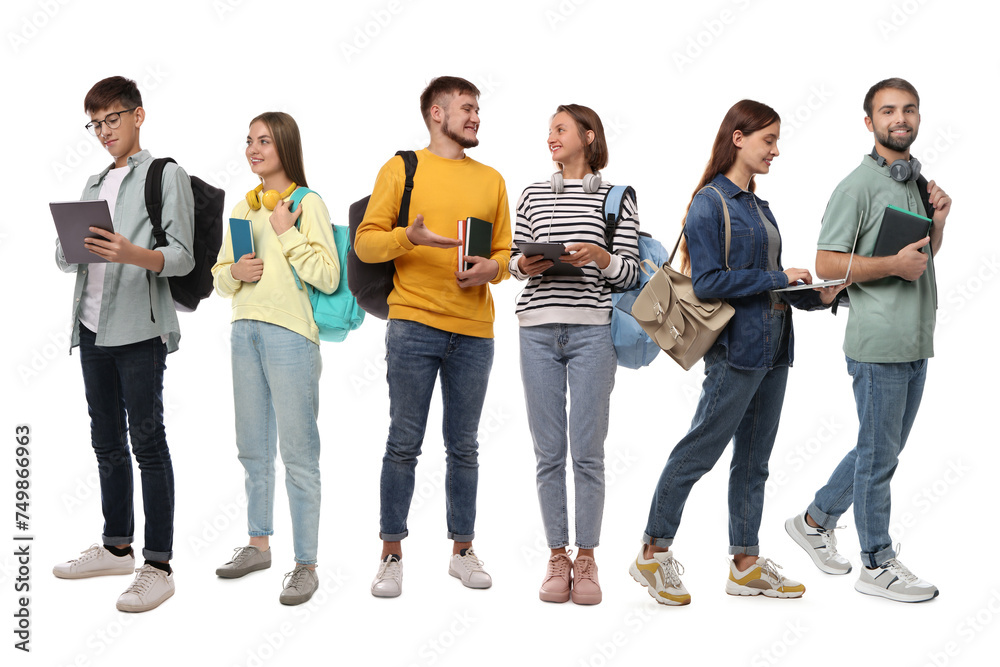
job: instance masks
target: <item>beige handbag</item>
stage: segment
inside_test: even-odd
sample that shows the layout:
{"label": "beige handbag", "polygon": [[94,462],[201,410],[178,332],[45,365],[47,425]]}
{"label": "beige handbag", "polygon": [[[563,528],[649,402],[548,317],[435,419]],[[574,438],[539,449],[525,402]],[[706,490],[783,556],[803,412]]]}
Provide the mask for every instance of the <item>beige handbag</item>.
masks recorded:
{"label": "beige handbag", "polygon": [[[658,268],[648,260],[644,260],[640,268],[649,276],[645,264],[656,271],[637,297],[632,308],[632,315],[651,339],[683,368],[688,370],[703,357],[712,346],[735,312],[733,307],[721,299],[701,300],[695,295],[690,277],[672,269],[670,265],[679,246],[684,227],[666,264]],[[723,194],[713,185],[705,186],[716,191],[722,200],[725,228],[725,260],[727,272],[731,237],[731,227],[729,211]]]}

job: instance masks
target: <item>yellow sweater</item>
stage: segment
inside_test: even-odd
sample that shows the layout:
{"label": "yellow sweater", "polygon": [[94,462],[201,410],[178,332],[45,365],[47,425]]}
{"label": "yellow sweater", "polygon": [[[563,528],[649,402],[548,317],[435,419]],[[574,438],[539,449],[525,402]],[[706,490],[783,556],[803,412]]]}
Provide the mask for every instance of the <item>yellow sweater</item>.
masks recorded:
{"label": "yellow sweater", "polygon": [[[355,250],[361,261],[376,262],[394,260],[396,270],[393,290],[388,298],[389,318],[416,321],[439,330],[485,338],[493,338],[494,308],[488,285],[466,288],[459,287],[455,275],[458,265],[458,249],[415,246],[408,241],[404,228],[395,226],[405,182],[405,172],[402,157],[394,156],[380,170],[364,218],[356,233]],[[418,162],[409,211],[410,224],[421,213],[429,230],[443,236],[457,239],[457,220],[476,217],[493,223],[491,258],[499,263],[498,275],[490,282],[496,284],[508,277],[511,238],[510,217],[505,183],[497,171],[467,157],[460,160],[445,159],[425,149],[417,151]]]}
{"label": "yellow sweater", "polygon": [[268,220],[272,212],[264,208],[254,211],[243,201],[234,207],[231,217],[251,220],[256,257],[263,260],[263,274],[257,283],[243,282],[232,277],[230,268],[234,261],[231,235],[228,229],[216,263],[212,268],[215,290],[220,296],[233,298],[232,321],[243,319],[263,321],[286,328],[319,343],[318,330],[313,318],[311,306],[306,289],[297,289],[292,266],[302,281],[325,293],[332,293],[339,283],[340,267],[327,207],[316,193],[309,193],[301,200],[302,213],[299,219],[299,229],[293,227],[278,236]]}

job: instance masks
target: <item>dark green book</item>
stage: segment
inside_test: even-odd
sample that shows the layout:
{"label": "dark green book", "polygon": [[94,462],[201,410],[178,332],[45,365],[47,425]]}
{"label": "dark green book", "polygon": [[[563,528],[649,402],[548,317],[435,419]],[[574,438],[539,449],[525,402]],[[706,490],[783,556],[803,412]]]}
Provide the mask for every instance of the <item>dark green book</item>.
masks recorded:
{"label": "dark green book", "polygon": [[492,223],[475,217],[470,217],[465,220],[458,221],[459,239],[463,241],[463,245],[459,249],[459,270],[463,271],[469,268],[464,256],[472,255],[487,258],[491,257],[492,243]]}

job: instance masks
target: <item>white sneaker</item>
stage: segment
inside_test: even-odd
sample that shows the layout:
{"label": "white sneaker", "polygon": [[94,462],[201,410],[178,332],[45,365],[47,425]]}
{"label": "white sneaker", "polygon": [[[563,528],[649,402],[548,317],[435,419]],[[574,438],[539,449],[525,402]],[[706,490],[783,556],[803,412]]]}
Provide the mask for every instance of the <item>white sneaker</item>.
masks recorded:
{"label": "white sneaker", "polygon": [[126,591],[120,596],[116,604],[118,610],[128,612],[144,612],[155,608],[173,595],[175,590],[173,575],[147,564],[139,568],[136,572],[136,578]]}
{"label": "white sneaker", "polygon": [[857,591],[865,594],[884,597],[892,600],[904,602],[920,602],[932,599],[940,593],[937,587],[917,577],[896,558],[888,560],[879,567],[872,570],[862,566],[859,578],[855,585]]}
{"label": "white sneaker", "polygon": [[452,554],[449,566],[449,574],[461,580],[464,586],[476,589],[483,589],[490,588],[492,584],[491,576],[483,568],[483,562],[477,558],[472,547],[468,547],[463,555],[459,554]]}
{"label": "white sneaker", "polygon": [[730,574],[726,584],[726,593],[735,596],[754,596],[762,594],[767,597],[776,598],[794,598],[801,597],[805,591],[805,585],[784,576],[778,571],[782,567],[768,558],[758,557],[752,566],[743,571],[738,570],[734,561],[729,559]]}
{"label": "white sneaker", "polygon": [[390,554],[381,562],[376,577],[373,581],[371,587],[371,592],[373,596],[380,597],[398,597],[401,593],[403,571],[401,562],[394,554]]}
{"label": "white sneaker", "polygon": [[126,556],[116,556],[109,551],[105,547],[94,544],[82,552],[80,557],[54,566],[53,573],[56,577],[66,579],[75,579],[109,575],[123,575],[132,574],[135,570],[135,556],[131,553]]}
{"label": "white sneaker", "polygon": [[818,568],[825,573],[837,575],[848,574],[853,568],[848,560],[837,552],[837,541],[833,530],[810,526],[805,519],[806,511],[785,521],[785,530],[789,535],[810,557]]}
{"label": "white sneaker", "polygon": [[642,545],[638,554],[629,567],[629,572],[634,580],[644,586],[650,596],[660,604],[672,606],[680,606],[690,604],[691,597],[680,579],[680,575],[684,573],[684,567],[675,559],[672,551],[655,552],[653,558],[647,559],[643,557],[645,546]]}

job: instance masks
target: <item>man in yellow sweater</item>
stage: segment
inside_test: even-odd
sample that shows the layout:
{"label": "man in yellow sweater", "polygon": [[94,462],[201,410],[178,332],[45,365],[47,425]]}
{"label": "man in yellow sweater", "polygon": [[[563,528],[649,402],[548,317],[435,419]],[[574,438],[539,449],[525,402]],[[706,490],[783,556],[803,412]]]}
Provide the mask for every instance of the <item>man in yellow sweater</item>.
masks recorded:
{"label": "man in yellow sweater", "polygon": [[[467,157],[464,150],[478,145],[480,91],[469,81],[456,77],[437,77],[421,93],[421,111],[430,133],[429,147],[416,152],[418,160],[410,206],[411,219],[406,227],[395,226],[406,177],[402,157],[395,156],[380,169],[364,218],[357,231],[355,252],[363,262],[395,261],[394,288],[389,297],[389,322],[386,337],[388,382],[390,398],[390,424],[381,477],[380,537],[383,541],[382,559],[371,592],[378,597],[397,597],[402,591],[401,540],[407,536],[407,518],[414,487],[415,468],[420,451],[436,377],[440,374],[447,467],[446,482],[448,538],[455,541],[448,571],[470,588],[488,588],[492,581],[473,551],[478,475],[478,428],[493,358],[494,308],[488,285],[507,278],[511,239],[510,218],[505,182],[498,172]],[[468,257],[467,269],[458,271],[457,221],[473,216],[492,223],[491,257]]]}

